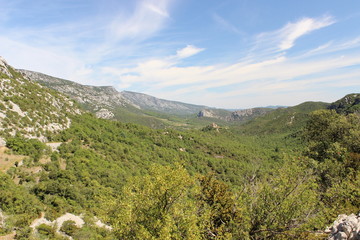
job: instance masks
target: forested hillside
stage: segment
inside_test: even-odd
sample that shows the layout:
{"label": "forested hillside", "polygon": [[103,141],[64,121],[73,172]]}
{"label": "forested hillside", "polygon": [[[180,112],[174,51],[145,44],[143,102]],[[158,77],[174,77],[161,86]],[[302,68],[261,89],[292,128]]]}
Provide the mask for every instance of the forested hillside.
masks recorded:
{"label": "forested hillside", "polygon": [[[329,235],[323,231],[341,214],[359,213],[360,205],[360,117],[357,113],[338,113],[334,110],[328,110],[324,103],[305,103],[294,108],[276,110],[241,127],[236,127],[213,124],[202,128],[179,131],[172,129],[154,129],[140,125],[100,119],[89,113],[77,114],[80,110],[60,111],[72,123],[66,128],[46,134],[47,145],[22,130],[22,125],[17,124],[12,133],[3,133],[7,148],[1,147],[0,198],[0,235],[10,235],[18,239],[78,239],[323,239]],[[10,83],[15,92],[8,100],[19,105],[22,112],[37,112],[39,116],[51,116],[47,109],[52,108],[50,104],[42,103],[44,94],[51,96],[52,101],[60,101],[66,106],[71,103],[60,94],[40,86],[14,73],[1,77],[1,84]],[[36,94],[16,94],[24,85],[36,89]],[[29,97],[37,104],[35,109],[29,104],[20,105]],[[38,127],[46,126],[47,122],[39,122]],[[14,125],[16,117],[9,122]]]}

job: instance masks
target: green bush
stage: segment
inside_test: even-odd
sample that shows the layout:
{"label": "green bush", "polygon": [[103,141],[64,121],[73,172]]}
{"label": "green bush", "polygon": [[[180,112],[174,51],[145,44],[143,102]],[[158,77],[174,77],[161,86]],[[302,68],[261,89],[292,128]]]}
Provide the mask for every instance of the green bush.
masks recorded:
{"label": "green bush", "polygon": [[56,233],[55,232],[53,227],[46,224],[42,224],[38,226],[37,229],[38,233],[44,235],[48,236],[52,236]]}
{"label": "green bush", "polygon": [[73,236],[79,229],[76,225],[76,223],[75,222],[71,220],[68,220],[64,222],[63,223],[60,229],[60,231],[61,231],[70,236]]}

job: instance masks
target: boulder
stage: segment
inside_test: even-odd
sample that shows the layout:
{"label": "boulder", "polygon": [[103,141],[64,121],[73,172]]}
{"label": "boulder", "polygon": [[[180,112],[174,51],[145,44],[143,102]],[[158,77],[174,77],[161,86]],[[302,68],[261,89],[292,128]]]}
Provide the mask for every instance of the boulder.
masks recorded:
{"label": "boulder", "polygon": [[338,216],[338,217],[334,222],[332,226],[328,228],[325,232],[331,232],[330,236],[329,236],[328,240],[360,240],[360,212],[358,215],[352,214],[348,215],[348,216],[344,214]]}

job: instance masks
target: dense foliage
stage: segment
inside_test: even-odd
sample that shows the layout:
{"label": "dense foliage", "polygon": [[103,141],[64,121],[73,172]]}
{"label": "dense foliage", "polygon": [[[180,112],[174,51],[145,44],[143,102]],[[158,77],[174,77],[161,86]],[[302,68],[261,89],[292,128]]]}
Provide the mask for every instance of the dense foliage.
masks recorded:
{"label": "dense foliage", "polygon": [[[10,231],[12,226],[23,228],[41,212],[45,212],[45,217],[52,220],[67,212],[86,215],[88,219],[97,216],[112,226],[112,232],[93,226],[90,220],[86,221],[86,226],[80,229],[76,228],[73,222],[67,222],[60,230],[77,239],[266,239],[317,239],[316,231],[324,229],[337,214],[354,212],[360,210],[360,179],[359,168],[360,124],[358,115],[340,115],[333,111],[321,110],[311,114],[300,138],[288,129],[284,132],[259,136],[241,134],[239,130],[224,128],[204,131],[198,130],[179,131],[173,130],[156,130],[138,125],[98,119],[89,114],[73,117],[71,127],[60,134],[51,136],[53,142],[62,142],[58,152],[44,151],[44,145],[36,140],[27,140],[19,136],[7,139],[7,144],[14,152],[32,156],[23,166],[7,170],[13,180],[20,179],[18,186],[6,175],[1,175],[2,194],[0,198],[0,208],[13,218],[2,231]],[[52,229],[42,226],[38,230],[42,236],[50,235],[59,237]],[[41,167],[42,171],[31,174],[28,169]],[[15,220],[26,215],[26,221]]]}

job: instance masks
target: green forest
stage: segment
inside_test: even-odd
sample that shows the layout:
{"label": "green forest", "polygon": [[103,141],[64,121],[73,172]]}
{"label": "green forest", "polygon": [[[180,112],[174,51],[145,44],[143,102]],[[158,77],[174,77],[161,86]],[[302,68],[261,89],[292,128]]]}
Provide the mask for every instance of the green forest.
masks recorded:
{"label": "green forest", "polygon": [[[358,213],[360,205],[360,115],[352,113],[338,113],[334,110],[321,109],[306,115],[302,124],[287,128],[275,127],[275,132],[261,131],[260,127],[267,128],[264,120],[235,127],[207,127],[183,131],[168,129],[153,129],[135,124],[99,119],[89,113],[72,116],[72,126],[60,133],[49,136],[51,142],[62,142],[57,151],[52,151],[43,143],[37,140],[28,140],[20,134],[7,138],[8,154],[26,155],[23,165],[9,168],[6,173],[0,173],[0,208],[8,216],[0,231],[4,235],[16,229],[16,239],[67,239],[45,223],[37,227],[37,233],[33,232],[29,225],[44,212],[46,219],[53,220],[67,212],[84,216],[85,226],[79,229],[72,221],[67,221],[60,230],[75,239],[324,239],[327,235],[322,232],[340,214]],[[112,231],[95,226],[91,220],[95,216],[110,226]],[[26,170],[40,166],[42,170],[35,173]],[[256,123],[257,134],[250,131]]]}

